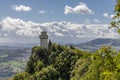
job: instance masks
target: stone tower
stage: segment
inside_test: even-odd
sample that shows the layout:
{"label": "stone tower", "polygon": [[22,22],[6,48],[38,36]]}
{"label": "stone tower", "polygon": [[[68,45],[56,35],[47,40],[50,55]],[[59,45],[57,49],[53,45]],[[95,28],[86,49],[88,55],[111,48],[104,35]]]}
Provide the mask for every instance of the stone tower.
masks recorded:
{"label": "stone tower", "polygon": [[48,48],[48,36],[46,31],[42,31],[40,37],[39,35],[40,39],[40,46],[44,48]]}

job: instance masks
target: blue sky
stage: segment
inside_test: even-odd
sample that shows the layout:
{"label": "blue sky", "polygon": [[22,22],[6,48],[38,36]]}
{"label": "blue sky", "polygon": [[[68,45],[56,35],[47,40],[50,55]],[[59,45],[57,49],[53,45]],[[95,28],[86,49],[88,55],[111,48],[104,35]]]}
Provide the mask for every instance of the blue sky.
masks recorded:
{"label": "blue sky", "polygon": [[114,29],[109,29],[109,25],[112,20],[112,18],[114,15],[114,7],[116,2],[115,1],[117,0],[1,0],[0,3],[0,43],[39,43],[39,39],[38,37],[41,31],[45,30],[47,31],[50,38],[55,42],[66,43],[64,42],[71,43],[78,43],[91,40],[91,39],[102,38],[119,38],[119,36],[116,30]]}
{"label": "blue sky", "polygon": [[[92,20],[97,19],[102,23],[108,23],[112,20],[111,19],[103,16],[104,13],[108,13],[110,15],[114,14],[114,10],[115,0],[1,0],[0,3],[0,8],[1,12],[0,15],[1,19],[7,16],[13,17],[14,18],[18,18],[22,19],[26,21],[30,20],[36,22],[44,23],[45,22],[64,21],[66,21],[78,23],[83,23],[87,20],[90,19],[92,24],[93,22]],[[85,3],[89,9],[90,9],[95,13],[93,14],[78,14],[72,13],[74,14],[69,14],[65,15],[64,12],[65,6],[67,5],[73,8],[78,5],[80,4],[78,3]],[[29,11],[25,11],[27,12],[21,11],[16,11],[12,9],[13,4],[17,6],[22,5],[30,7],[32,9]],[[44,12],[40,14],[39,11],[44,11]]]}

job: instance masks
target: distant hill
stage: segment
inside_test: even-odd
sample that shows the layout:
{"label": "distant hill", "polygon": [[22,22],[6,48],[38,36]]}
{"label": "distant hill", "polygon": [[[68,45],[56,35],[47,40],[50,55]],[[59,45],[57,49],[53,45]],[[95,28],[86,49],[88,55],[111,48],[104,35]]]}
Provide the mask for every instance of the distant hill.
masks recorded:
{"label": "distant hill", "polygon": [[39,45],[39,43],[0,43],[0,48],[5,48],[3,47],[8,48],[6,47],[10,48],[14,48],[12,47],[17,48],[31,48],[37,45]]}
{"label": "distant hill", "polygon": [[74,46],[84,50],[90,51],[94,51],[98,49],[103,46],[111,46],[118,49],[119,51],[120,49],[120,40],[118,39],[104,38],[98,38],[93,40],[92,40],[85,43],[79,44],[78,45],[74,45]]}

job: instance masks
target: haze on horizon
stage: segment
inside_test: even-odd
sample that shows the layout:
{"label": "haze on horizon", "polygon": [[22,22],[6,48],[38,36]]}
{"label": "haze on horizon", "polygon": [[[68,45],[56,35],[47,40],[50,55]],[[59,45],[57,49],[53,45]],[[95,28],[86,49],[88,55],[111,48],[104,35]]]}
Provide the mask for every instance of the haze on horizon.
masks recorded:
{"label": "haze on horizon", "polygon": [[109,29],[110,26],[109,25],[112,20],[112,18],[114,15],[115,14],[114,11],[115,0],[88,0],[79,0],[69,1],[63,0],[59,1],[53,0],[52,1],[46,0],[42,1],[42,0],[4,0],[0,1],[0,8],[1,12],[0,17],[0,43],[4,45],[4,44],[9,43],[22,43],[20,44],[29,43],[39,43],[39,39],[38,36],[40,33],[40,32],[44,30],[47,31],[49,36],[52,41],[62,43],[74,43],[87,41],[92,39],[101,38],[119,38],[119,35],[115,29]]}

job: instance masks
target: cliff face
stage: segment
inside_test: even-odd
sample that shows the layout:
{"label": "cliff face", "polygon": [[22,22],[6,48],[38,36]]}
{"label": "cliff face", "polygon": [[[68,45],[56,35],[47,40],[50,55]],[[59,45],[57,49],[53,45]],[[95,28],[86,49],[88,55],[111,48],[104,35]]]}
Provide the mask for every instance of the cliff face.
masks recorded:
{"label": "cliff face", "polygon": [[29,56],[29,61],[28,61],[24,72],[19,73],[14,76],[13,77],[11,80],[99,80],[106,80],[104,79],[111,80],[119,80],[120,74],[119,70],[120,70],[119,66],[120,64],[119,62],[120,60],[119,56],[120,58],[119,52],[117,55],[116,52],[110,47],[106,47],[102,48],[98,51],[94,52],[95,53],[84,52],[75,48],[71,46],[70,47],[62,46],[55,44],[51,44],[48,49],[45,49],[41,47],[37,46],[33,47],[31,54],[30,58]]}

